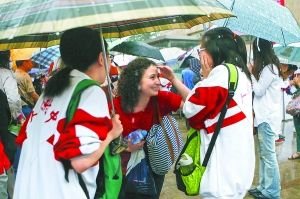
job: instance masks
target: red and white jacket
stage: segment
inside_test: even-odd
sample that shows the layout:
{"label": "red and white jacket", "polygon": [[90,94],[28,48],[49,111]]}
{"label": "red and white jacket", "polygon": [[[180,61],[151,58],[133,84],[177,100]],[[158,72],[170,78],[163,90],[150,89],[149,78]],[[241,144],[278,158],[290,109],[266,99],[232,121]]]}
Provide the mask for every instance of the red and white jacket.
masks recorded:
{"label": "red and white jacket", "polygon": [[[255,159],[253,135],[252,96],[252,90],[250,81],[242,71],[238,68],[239,79],[237,88],[234,96],[230,103],[219,134],[207,167],[201,182],[200,194],[205,198],[242,198],[251,185],[254,174]],[[206,152],[220,115],[220,112],[227,98],[228,92],[228,71],[225,66],[219,65],[212,69],[208,77],[195,85],[195,86],[187,98],[183,108],[183,112],[187,118],[191,126],[196,129],[200,130],[201,138],[201,161],[203,161]]]}
{"label": "red and white jacket", "polygon": [[[65,173],[62,164],[59,160],[77,158],[81,156],[90,154],[97,150],[112,126],[105,94],[101,88],[97,86],[92,86],[82,92],[80,102],[72,120],[66,126],[66,110],[74,90],[79,81],[90,78],[85,74],[74,69],[71,73],[71,85],[59,96],[52,99],[41,96],[29,117],[21,129],[17,142],[22,145],[22,149],[16,181],[14,196],[15,199],[26,199],[79,198],[86,198],[85,194],[79,184],[77,175],[73,169],[69,170],[69,183],[65,179]],[[81,174],[84,180],[91,198],[93,198],[96,188],[96,179],[99,168],[98,163]]]}

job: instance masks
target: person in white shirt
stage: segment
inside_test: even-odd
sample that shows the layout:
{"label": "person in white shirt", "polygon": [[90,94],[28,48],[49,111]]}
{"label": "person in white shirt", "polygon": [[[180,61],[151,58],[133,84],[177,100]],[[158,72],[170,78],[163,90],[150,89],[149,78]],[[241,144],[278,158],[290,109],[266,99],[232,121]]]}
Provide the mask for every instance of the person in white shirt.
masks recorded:
{"label": "person in white shirt", "polygon": [[10,69],[9,63],[10,55],[10,51],[8,50],[6,51],[0,51],[0,89],[6,94],[8,101],[10,110],[12,117],[13,121],[14,120],[20,119],[18,118],[24,119],[24,117],[22,113],[21,100],[20,96],[18,92],[18,88],[16,78],[13,73]]}
{"label": "person in white shirt", "polygon": [[280,63],[274,52],[273,47],[271,42],[263,39],[258,38],[253,41],[253,52],[254,64],[252,70],[252,76],[251,76],[253,87],[254,97],[253,102],[253,106],[255,117],[255,122],[258,126],[258,136],[260,153],[259,157],[260,161],[259,166],[259,183],[258,187],[249,190],[249,193],[256,198],[265,198],[276,199],[280,198],[280,177],[279,168],[276,155],[275,146],[275,141],[276,133],[281,131],[281,127],[282,113],[280,108],[281,106],[281,87],[283,83],[280,73],[279,67]]}

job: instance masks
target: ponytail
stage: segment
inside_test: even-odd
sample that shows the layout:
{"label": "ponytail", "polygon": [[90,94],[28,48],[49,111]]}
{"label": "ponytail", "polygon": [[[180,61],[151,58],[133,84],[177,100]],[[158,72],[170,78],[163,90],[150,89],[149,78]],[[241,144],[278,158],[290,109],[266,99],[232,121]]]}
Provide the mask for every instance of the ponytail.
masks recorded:
{"label": "ponytail", "polygon": [[70,73],[72,70],[72,68],[70,67],[65,67],[59,71],[52,77],[49,80],[46,85],[44,95],[46,97],[54,97],[60,95],[70,84]]}

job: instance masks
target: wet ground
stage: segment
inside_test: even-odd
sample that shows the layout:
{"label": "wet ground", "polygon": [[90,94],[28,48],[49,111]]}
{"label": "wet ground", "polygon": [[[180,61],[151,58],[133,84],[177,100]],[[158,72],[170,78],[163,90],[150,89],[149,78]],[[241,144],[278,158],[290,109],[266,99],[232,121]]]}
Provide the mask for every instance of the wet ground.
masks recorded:
{"label": "wet ground", "polygon": [[[288,160],[288,158],[296,149],[296,136],[294,132],[294,128],[292,119],[287,121],[283,122],[283,133],[285,137],[285,142],[282,143],[276,146],[276,150],[277,152],[280,169],[281,179],[281,188],[282,186],[281,197],[283,199],[300,199],[300,159],[296,160]],[[199,196],[195,197],[190,197],[186,196],[181,192],[177,190],[176,185],[175,177],[171,171],[167,174],[163,188],[160,199],[199,199]],[[258,161],[256,161],[256,168],[255,177],[253,182],[253,186],[258,185]],[[178,119],[180,128],[182,132],[186,132],[185,124],[183,119]],[[245,199],[249,199],[254,198],[250,196],[246,196]],[[255,136],[256,144],[257,142],[257,137]]]}

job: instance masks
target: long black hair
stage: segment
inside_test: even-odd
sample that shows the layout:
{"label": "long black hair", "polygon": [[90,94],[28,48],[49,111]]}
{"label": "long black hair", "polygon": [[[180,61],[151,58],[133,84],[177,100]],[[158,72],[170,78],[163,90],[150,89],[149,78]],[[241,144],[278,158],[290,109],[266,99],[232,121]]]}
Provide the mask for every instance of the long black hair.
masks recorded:
{"label": "long black hair", "polygon": [[0,68],[4,68],[9,69],[10,57],[10,51],[8,50],[4,51],[0,51]]}
{"label": "long black hair", "polygon": [[132,112],[138,101],[140,94],[139,88],[140,82],[144,74],[145,70],[146,70],[152,65],[156,65],[154,62],[148,59],[144,58],[137,58],[129,63],[127,67],[121,72],[120,78],[118,82],[118,95],[121,96],[121,106],[124,111],[128,113]]}
{"label": "long black hair", "polygon": [[218,27],[208,31],[203,35],[201,43],[201,47],[206,49],[211,55],[213,59],[214,65],[215,66],[219,65],[223,63],[229,63],[233,64],[238,67],[241,68],[250,81],[250,73],[246,64],[247,62],[247,52],[246,48],[245,43],[241,37],[235,34],[229,29],[225,27]]}
{"label": "long black hair", "polygon": [[[278,57],[276,56],[274,51],[272,42],[269,41],[264,39],[258,38],[256,38],[253,42],[253,59],[254,61],[253,74],[257,80],[259,79],[261,72],[265,66],[269,65],[271,64],[276,66],[279,72],[280,72],[280,67],[279,69],[280,63]],[[275,74],[273,68],[270,68],[273,73]]]}
{"label": "long black hair", "polygon": [[[59,95],[69,86],[70,82],[70,72],[74,69],[84,72],[94,63],[96,62],[102,49],[101,45],[100,36],[98,32],[89,28],[81,27],[68,30],[63,33],[60,40],[60,51],[62,60],[65,67],[58,72],[52,77],[48,81],[46,86],[44,95],[49,97],[53,97]],[[107,48],[107,44],[105,41],[105,48]]]}

